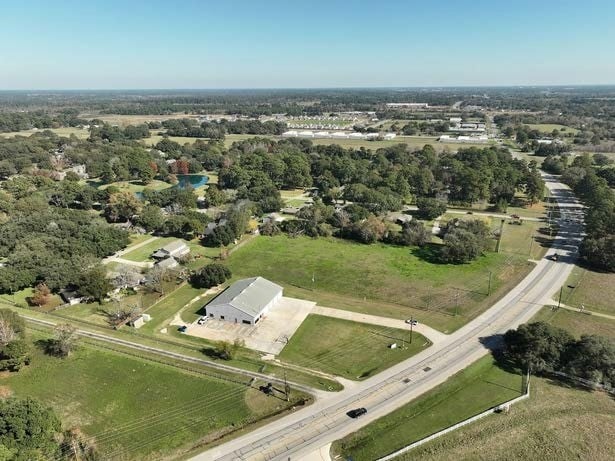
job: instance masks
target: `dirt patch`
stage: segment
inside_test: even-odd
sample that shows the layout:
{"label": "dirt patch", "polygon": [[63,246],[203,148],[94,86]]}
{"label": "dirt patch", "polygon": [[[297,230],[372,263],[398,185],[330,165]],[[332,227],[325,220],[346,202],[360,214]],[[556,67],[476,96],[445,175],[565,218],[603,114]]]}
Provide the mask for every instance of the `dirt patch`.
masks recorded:
{"label": "dirt patch", "polygon": [[10,397],[13,393],[12,389],[8,386],[4,385],[0,385],[0,398],[2,398],[2,399]]}

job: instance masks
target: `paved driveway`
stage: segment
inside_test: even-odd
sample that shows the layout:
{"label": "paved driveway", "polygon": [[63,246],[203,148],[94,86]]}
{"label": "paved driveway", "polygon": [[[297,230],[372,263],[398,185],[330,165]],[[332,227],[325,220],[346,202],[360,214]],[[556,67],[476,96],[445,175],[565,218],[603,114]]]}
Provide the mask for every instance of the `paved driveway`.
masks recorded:
{"label": "paved driveway", "polygon": [[246,347],[263,352],[276,355],[282,350],[290,338],[312,310],[315,304],[314,302],[291,298],[283,297],[271,308],[269,313],[255,326],[210,319],[203,325],[199,325],[195,322],[188,327],[187,334],[204,338],[210,340],[217,340],[233,341],[237,339],[244,340]]}

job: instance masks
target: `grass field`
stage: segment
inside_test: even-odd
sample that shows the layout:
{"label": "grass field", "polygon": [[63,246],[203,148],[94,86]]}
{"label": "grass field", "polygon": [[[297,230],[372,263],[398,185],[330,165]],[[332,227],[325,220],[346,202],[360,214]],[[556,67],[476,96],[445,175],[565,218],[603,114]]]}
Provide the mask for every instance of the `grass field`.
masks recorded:
{"label": "grass field", "polygon": [[[409,331],[366,324],[318,315],[310,314],[291,338],[279,356],[281,360],[354,380],[367,378],[421,351],[431,344],[426,338],[417,333],[413,333],[413,343],[409,344]],[[398,348],[393,349],[388,348],[391,343],[397,343]]]}
{"label": "grass field", "polygon": [[574,286],[574,289],[565,289],[562,300],[566,304],[572,307],[579,307],[582,303],[587,310],[605,313],[611,315],[615,315],[615,304],[613,301],[615,298],[615,273],[605,273],[593,271],[582,267],[576,266],[567,281],[566,286]]}
{"label": "grass field", "polygon": [[572,334],[578,337],[584,334],[595,334],[610,338],[615,340],[615,320],[560,308],[554,311],[549,307],[544,307],[533,317],[532,321],[539,321],[541,320],[553,325],[567,330]]}
{"label": "grass field", "polygon": [[522,377],[503,370],[495,365],[491,356],[487,356],[420,397],[386,416],[369,424],[358,431],[334,443],[331,450],[334,455],[342,455],[344,459],[352,459],[356,461],[370,461],[386,455],[411,443],[492,407],[522,394]]}
{"label": "grass field", "polygon": [[197,118],[197,116],[180,113],[175,114],[157,115],[129,115],[107,114],[82,114],[81,117],[89,119],[95,118],[114,125],[126,126],[127,125],[137,125],[149,122],[150,121],[157,121],[161,122],[165,120],[174,119]]}
{"label": "grass field", "polygon": [[150,255],[160,248],[169,243],[178,239],[174,237],[157,237],[154,241],[135,249],[123,255],[121,259],[126,259],[131,261],[140,262],[150,260]]}
{"label": "grass field", "polygon": [[[411,315],[418,316],[422,322],[444,331],[452,331],[477,315],[518,282],[532,267],[526,256],[490,253],[470,264],[450,265],[431,262],[433,248],[417,249],[380,244],[366,245],[333,238],[312,239],[304,237],[292,239],[286,236],[256,237],[230,256],[227,262],[236,278],[260,275],[284,286],[287,295],[316,301],[321,305],[396,318],[406,318]],[[487,296],[489,272],[492,272],[492,296]]]}
{"label": "grass field", "polygon": [[27,137],[33,134],[42,132],[48,130],[53,132],[59,136],[70,137],[70,135],[74,135],[80,139],[85,139],[89,137],[89,130],[73,127],[64,127],[62,128],[34,129],[21,131],[17,132],[10,132],[0,133],[0,137],[5,137],[5,138],[17,136],[23,136]]}
{"label": "grass field", "polygon": [[490,416],[419,447],[395,459],[399,461],[419,460],[424,461],[459,460],[526,460],[541,461],[604,460],[615,459],[615,399],[603,393],[568,387],[564,384],[546,379],[532,378],[530,399],[516,404],[509,413]]}
{"label": "grass field", "polygon": [[[546,134],[550,134],[554,129],[558,131],[563,135],[570,134],[574,135],[580,130],[559,124],[529,124],[530,128],[538,130]],[[563,127],[564,131],[560,131]]]}
{"label": "grass field", "polygon": [[[13,394],[20,397],[31,396],[52,406],[59,414],[65,428],[77,426],[88,436],[94,437],[95,443],[106,459],[162,459],[208,435],[228,430],[232,424],[237,427],[248,422],[255,416],[266,414],[281,408],[287,403],[279,399],[264,399],[243,385],[205,377],[145,359],[135,358],[115,352],[104,351],[82,342],[79,348],[69,359],[59,359],[44,355],[38,347],[34,346],[32,364],[18,373],[2,374],[0,381],[4,394]],[[33,339],[41,337],[42,333],[33,333]]]}
{"label": "grass field", "polygon": [[105,189],[110,186],[114,186],[123,191],[129,191],[133,193],[141,192],[145,189],[147,189],[159,191],[173,186],[172,184],[159,180],[152,180],[149,184],[144,184],[140,181],[120,181],[107,184],[103,184],[96,180],[88,180],[87,183],[100,189]]}

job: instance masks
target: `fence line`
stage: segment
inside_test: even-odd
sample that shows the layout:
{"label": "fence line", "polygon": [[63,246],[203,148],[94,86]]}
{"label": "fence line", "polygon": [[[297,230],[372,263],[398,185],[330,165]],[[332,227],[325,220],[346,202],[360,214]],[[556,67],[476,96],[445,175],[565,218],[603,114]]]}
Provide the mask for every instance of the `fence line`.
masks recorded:
{"label": "fence line", "polygon": [[528,377],[525,394],[490,408],[489,409],[462,421],[412,443],[396,451],[378,459],[377,461],[389,461],[415,448],[439,437],[476,421],[486,416],[503,410],[507,410],[510,406],[530,397],[530,390],[529,377]]}

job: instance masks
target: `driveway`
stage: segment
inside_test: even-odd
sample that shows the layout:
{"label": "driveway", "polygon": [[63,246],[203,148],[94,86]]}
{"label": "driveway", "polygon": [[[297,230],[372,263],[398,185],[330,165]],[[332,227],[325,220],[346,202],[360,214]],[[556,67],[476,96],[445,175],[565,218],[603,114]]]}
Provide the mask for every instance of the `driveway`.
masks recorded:
{"label": "driveway", "polygon": [[[402,320],[359,313],[350,311],[319,306],[315,306],[311,313],[332,317],[349,320],[357,322],[378,325],[392,328],[405,329],[409,329],[409,325]],[[447,335],[419,322],[412,330],[417,332],[428,338],[434,344],[438,344],[446,339]]]}
{"label": "driveway", "polygon": [[292,336],[315,306],[314,302],[286,297],[282,297],[270,310],[264,318],[255,326],[212,319],[207,320],[202,326],[194,323],[188,327],[187,334],[217,341],[222,340],[233,342],[237,339],[245,341],[245,347],[270,354],[278,355]]}

